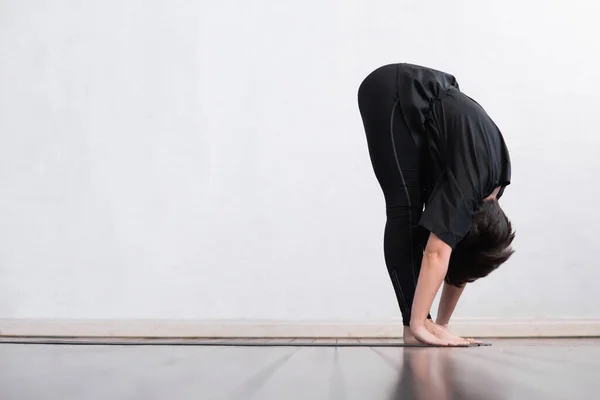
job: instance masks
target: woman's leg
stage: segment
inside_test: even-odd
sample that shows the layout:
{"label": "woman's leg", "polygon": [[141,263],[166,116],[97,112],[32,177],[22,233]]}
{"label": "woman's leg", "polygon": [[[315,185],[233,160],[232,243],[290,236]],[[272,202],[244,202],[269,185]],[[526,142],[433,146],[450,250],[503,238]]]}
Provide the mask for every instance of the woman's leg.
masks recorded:
{"label": "woman's leg", "polygon": [[425,232],[416,227],[423,209],[422,182],[422,156],[405,124],[397,102],[397,65],[390,65],[381,68],[369,75],[361,85],[358,97],[360,110],[366,134],[371,161],[376,176],[382,189],[386,201],[387,217],[384,239],[384,247],[385,259],[390,278],[394,288],[405,326],[409,326],[411,309],[421,262]]}

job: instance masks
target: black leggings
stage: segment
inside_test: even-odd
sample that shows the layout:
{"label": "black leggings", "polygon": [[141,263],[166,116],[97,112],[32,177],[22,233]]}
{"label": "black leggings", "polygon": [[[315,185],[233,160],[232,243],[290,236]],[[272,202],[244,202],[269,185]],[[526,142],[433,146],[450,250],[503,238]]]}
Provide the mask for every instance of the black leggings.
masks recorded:
{"label": "black leggings", "polygon": [[384,237],[384,255],[390,278],[394,288],[405,326],[409,325],[412,305],[425,244],[429,233],[417,225],[423,209],[425,197],[423,192],[425,175],[423,148],[419,148],[408,130],[398,104],[397,75],[397,65],[389,65],[380,68],[369,75],[360,86],[358,94],[359,107],[366,134],[371,161],[377,179],[385,197],[387,218]]}

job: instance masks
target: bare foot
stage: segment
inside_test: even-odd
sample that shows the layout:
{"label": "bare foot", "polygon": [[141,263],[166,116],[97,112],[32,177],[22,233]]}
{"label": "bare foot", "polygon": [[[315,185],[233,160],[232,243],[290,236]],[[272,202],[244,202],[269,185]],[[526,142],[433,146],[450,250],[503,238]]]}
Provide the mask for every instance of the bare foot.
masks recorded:
{"label": "bare foot", "polygon": [[467,345],[474,342],[471,340],[463,338],[454,334],[448,330],[428,319],[425,322],[425,327],[429,332],[435,336],[440,339],[448,342],[453,345]]}

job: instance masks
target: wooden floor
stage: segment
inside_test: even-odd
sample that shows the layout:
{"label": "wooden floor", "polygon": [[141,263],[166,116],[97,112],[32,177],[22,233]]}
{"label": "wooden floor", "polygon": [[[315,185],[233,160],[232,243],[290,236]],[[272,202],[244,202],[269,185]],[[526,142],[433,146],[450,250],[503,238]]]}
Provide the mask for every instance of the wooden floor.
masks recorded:
{"label": "wooden floor", "polygon": [[600,339],[557,339],[551,340],[489,340],[494,346],[470,348],[310,347],[248,347],[85,345],[0,344],[0,400],[132,399],[148,400],[157,399],[259,399],[263,400],[376,399],[486,399],[600,399]]}
{"label": "wooden floor", "polygon": [[[180,339],[176,338],[77,338],[51,337],[0,337],[0,344],[51,344],[106,345],[154,346],[158,345],[181,346],[239,346],[248,347],[252,346],[267,347],[392,347],[441,347],[439,346],[431,346],[418,343],[405,344],[400,338],[381,339],[366,338],[362,339],[325,338],[321,339],[313,338],[184,338]],[[482,341],[470,346],[487,346],[491,343]]]}

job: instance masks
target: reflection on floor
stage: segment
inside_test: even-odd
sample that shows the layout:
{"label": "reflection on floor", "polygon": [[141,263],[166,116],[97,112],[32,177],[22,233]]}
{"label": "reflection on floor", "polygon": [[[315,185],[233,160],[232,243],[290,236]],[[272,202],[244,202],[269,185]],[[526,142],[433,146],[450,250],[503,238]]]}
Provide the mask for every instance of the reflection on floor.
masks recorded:
{"label": "reflection on floor", "polygon": [[26,344],[0,344],[0,400],[56,399],[144,399],[259,399],[263,400],[320,399],[433,399],[437,400],[454,399],[594,399],[600,389],[600,339],[553,339],[549,340],[492,340],[492,347],[442,349],[438,348],[330,347],[252,347],[48,345]]}

